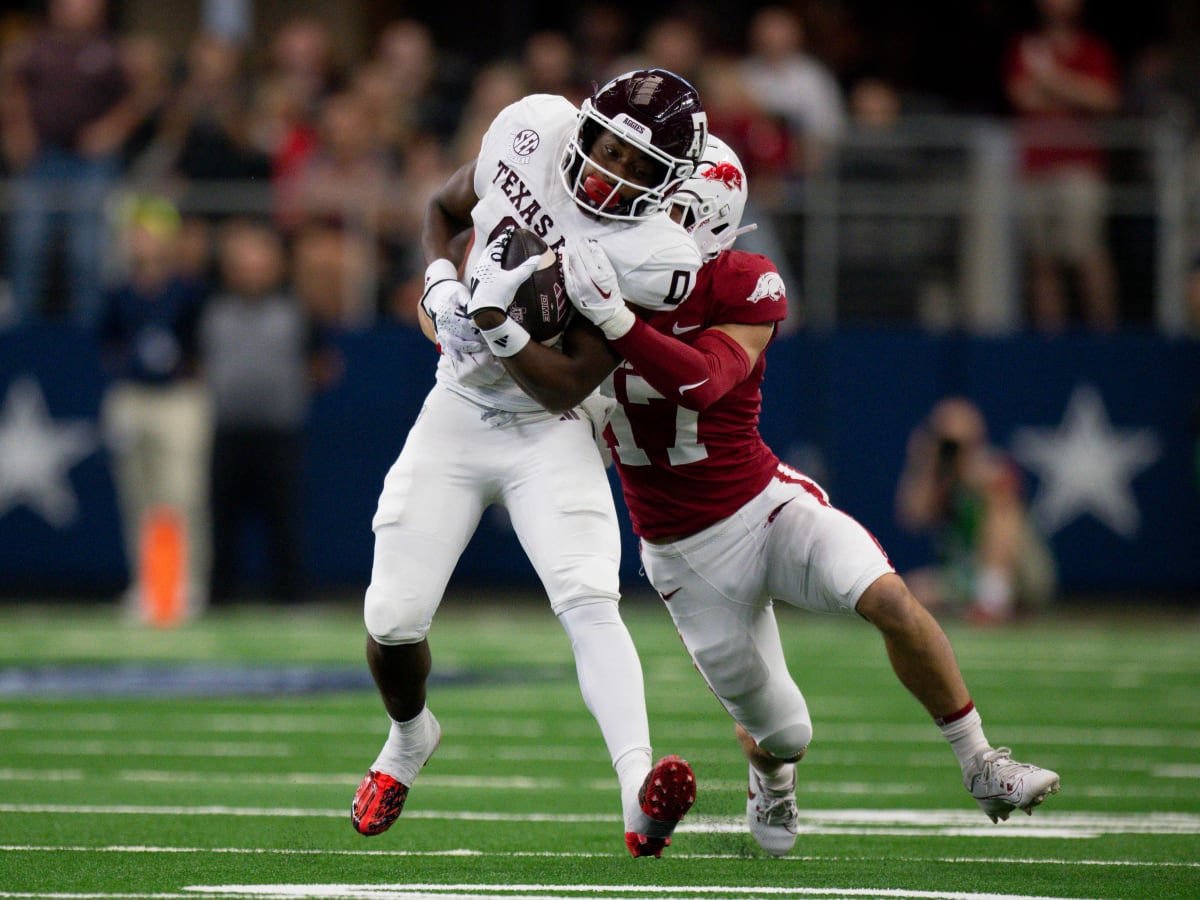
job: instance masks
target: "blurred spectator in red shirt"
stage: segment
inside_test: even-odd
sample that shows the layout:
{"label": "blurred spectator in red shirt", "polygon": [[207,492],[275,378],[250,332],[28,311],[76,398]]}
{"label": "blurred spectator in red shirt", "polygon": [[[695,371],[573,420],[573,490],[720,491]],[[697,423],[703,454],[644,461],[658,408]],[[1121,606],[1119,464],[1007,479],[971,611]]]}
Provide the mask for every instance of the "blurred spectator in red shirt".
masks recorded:
{"label": "blurred spectator in red shirt", "polygon": [[791,143],[786,124],[763,109],[747,84],[739,60],[717,58],[705,66],[697,83],[708,118],[710,131],[725,140],[737,153],[754,185],[755,195],[765,201],[782,195],[777,182],[791,172]]}
{"label": "blurred spectator in red shirt", "polygon": [[1116,277],[1105,238],[1106,161],[1096,128],[1099,118],[1117,111],[1121,100],[1117,64],[1113,50],[1100,38],[1082,28],[1083,0],[1039,0],[1040,25],[1015,39],[1006,57],[1005,90],[1018,118],[1017,132],[1022,151],[1021,169],[1025,184],[1032,325],[1040,330],[1057,331],[1069,323],[1069,309],[1066,271],[1073,270],[1078,275],[1078,292],[1087,326],[1107,330],[1116,327],[1118,318]]}

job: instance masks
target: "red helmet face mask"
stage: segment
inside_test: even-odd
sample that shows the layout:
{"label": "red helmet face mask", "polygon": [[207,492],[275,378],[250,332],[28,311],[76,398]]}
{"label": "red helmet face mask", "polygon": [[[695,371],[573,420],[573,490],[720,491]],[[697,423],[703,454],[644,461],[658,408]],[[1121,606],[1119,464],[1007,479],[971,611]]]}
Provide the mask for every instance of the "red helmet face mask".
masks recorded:
{"label": "red helmet face mask", "polygon": [[[663,69],[633,71],[614,79],[582,103],[576,132],[564,149],[561,167],[562,180],[574,199],[588,213],[607,218],[629,220],[647,217],[662,210],[669,195],[694,171],[707,143],[707,119],[695,89],[685,80]],[[590,157],[595,141],[606,130],[658,164],[651,184],[637,184],[607,169]]]}

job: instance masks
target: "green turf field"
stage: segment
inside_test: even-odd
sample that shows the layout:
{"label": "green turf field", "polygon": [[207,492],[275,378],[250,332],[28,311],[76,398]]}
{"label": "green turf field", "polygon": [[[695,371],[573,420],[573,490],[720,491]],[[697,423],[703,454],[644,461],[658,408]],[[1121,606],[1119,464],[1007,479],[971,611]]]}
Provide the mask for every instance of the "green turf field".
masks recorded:
{"label": "green turf field", "polygon": [[491,898],[1000,898],[1200,898],[1200,624],[1196,617],[1060,614],[1035,624],[983,631],[952,627],[950,633],[992,741],[1060,772],[1064,789],[1033,815],[993,826],[962,789],[953,756],[935,728],[890,674],[877,636],[867,624],[781,611],[793,672],[808,697],[817,732],[800,781],[801,834],[791,857],[764,856],[744,830],[745,770],[726,717],[691,668],[664,611],[648,598],[626,601],[625,614],[643,658],[656,755],[673,751],[691,760],[699,780],[699,799],[662,859],[631,859],[624,848],[616,785],[598,731],[580,701],[568,645],[546,607],[505,602],[468,608],[449,600],[430,637],[438,676],[429,699],[445,730],[442,745],[420,777],[397,825],[370,840],[353,832],[347,814],[354,788],[383,741],[386,723],[361,661],[362,630],[355,602],[288,613],[263,609],[223,611],[184,628],[164,633],[124,624],[111,611],[0,605],[0,898]]}

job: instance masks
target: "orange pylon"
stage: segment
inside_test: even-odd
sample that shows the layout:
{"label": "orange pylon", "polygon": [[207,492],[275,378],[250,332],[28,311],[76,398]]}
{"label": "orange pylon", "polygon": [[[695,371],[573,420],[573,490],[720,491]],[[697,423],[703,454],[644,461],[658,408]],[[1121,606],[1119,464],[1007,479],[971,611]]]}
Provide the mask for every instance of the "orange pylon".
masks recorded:
{"label": "orange pylon", "polygon": [[153,508],[146,516],[142,528],[139,578],[143,618],[151,625],[166,628],[178,626],[186,617],[187,554],[186,549],[186,525],[176,509],[167,506]]}

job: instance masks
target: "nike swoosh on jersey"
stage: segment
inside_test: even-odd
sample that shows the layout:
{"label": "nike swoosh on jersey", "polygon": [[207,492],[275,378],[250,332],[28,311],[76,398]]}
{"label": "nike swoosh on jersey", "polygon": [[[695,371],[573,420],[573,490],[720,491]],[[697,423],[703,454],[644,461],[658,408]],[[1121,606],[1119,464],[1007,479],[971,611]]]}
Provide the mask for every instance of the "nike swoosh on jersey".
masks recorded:
{"label": "nike swoosh on jersey", "polygon": [[709,381],[707,377],[700,381],[690,384],[679,386],[678,393],[681,395],[687,391],[701,386]]}
{"label": "nike swoosh on jersey", "polygon": [[665,601],[667,601],[682,589],[678,587],[664,594],[660,594],[661,598]]}
{"label": "nike swoosh on jersey", "polygon": [[672,328],[672,334],[679,335],[692,331],[702,327],[701,324],[686,326],[682,326],[678,323],[673,323]]}

